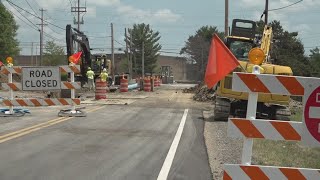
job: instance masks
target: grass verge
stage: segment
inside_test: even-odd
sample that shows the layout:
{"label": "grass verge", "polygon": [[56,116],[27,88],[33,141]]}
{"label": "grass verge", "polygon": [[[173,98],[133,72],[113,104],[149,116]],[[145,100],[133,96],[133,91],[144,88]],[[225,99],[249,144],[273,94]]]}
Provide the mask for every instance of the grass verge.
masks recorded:
{"label": "grass verge", "polygon": [[[282,141],[278,141],[264,140],[256,139],[254,140],[253,155],[253,163],[258,165],[277,166],[290,167],[311,168],[320,169],[320,148],[311,148],[302,146],[300,142]],[[301,109],[298,109],[292,116],[291,121],[301,121],[301,117],[302,113]]]}

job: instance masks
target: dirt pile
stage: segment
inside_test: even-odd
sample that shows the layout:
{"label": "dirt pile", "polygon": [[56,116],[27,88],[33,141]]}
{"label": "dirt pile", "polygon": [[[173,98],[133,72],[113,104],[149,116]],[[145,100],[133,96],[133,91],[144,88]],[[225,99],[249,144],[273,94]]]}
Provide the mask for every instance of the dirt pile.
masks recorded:
{"label": "dirt pile", "polygon": [[192,88],[184,89],[183,92],[188,93],[194,93],[193,100],[198,101],[204,102],[209,101],[210,101],[214,100],[215,96],[214,94],[214,90],[210,89],[208,89],[206,85],[200,84]]}

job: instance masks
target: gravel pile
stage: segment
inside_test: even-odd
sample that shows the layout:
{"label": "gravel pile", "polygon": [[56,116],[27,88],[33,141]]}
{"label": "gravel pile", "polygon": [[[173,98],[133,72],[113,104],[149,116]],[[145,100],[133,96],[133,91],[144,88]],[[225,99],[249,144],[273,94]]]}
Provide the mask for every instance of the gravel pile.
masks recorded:
{"label": "gravel pile", "polygon": [[195,95],[193,96],[193,100],[198,101],[204,102],[209,101],[210,101],[214,100],[215,96],[214,94],[214,90],[212,89],[208,89],[206,85],[200,85],[196,87],[194,91]]}

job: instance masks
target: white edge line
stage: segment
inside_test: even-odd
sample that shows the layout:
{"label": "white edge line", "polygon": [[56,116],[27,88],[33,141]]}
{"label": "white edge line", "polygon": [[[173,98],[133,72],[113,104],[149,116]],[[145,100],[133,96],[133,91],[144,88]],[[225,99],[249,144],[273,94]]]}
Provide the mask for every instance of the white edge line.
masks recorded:
{"label": "white edge line", "polygon": [[173,141],[167,155],[160,172],[158,176],[157,180],[166,180],[168,176],[173,160],[179,143],[181,138],[184,127],[186,120],[188,112],[188,109],[185,109],[185,110],[180,123],[177,131]]}

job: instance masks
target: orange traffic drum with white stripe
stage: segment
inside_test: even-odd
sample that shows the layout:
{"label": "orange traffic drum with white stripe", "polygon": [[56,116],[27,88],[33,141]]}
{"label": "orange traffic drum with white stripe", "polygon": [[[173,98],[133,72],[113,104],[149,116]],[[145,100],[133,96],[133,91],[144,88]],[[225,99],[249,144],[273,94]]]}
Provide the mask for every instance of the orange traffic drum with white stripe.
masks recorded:
{"label": "orange traffic drum with white stripe", "polygon": [[125,78],[121,79],[120,80],[120,92],[128,92],[128,79],[123,79]]}
{"label": "orange traffic drum with white stripe", "polygon": [[144,86],[143,84],[144,88],[145,93],[146,92],[150,92],[151,90],[151,79],[144,79]]}
{"label": "orange traffic drum with white stripe", "polygon": [[106,81],[102,81],[99,79],[97,79],[95,85],[96,85],[95,98],[97,100],[102,99],[106,99],[107,89],[107,83]]}

